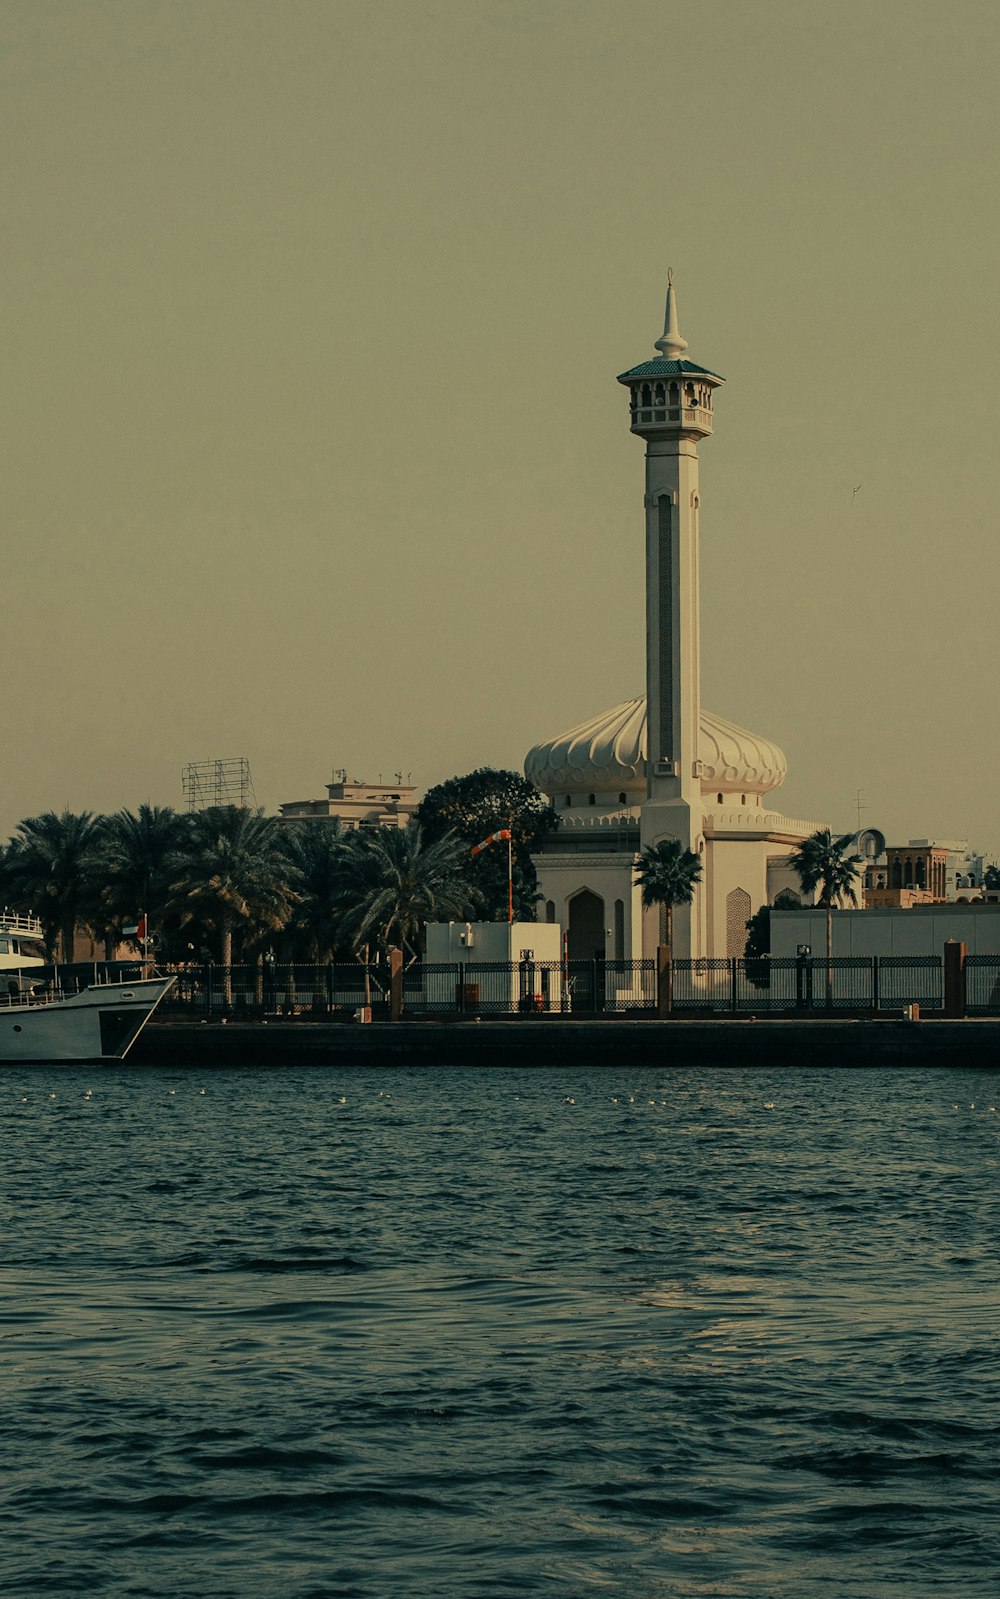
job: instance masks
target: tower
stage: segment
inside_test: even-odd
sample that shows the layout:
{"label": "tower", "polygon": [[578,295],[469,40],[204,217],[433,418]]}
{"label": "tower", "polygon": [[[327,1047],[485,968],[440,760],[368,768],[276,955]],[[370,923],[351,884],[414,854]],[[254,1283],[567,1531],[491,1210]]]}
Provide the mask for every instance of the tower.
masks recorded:
{"label": "tower", "polygon": [[[654,345],[658,355],[618,376],[618,381],[629,388],[631,431],[646,441],[645,498],[646,539],[647,747],[648,798],[642,809],[641,840],[646,845],[670,836],[699,853],[703,852],[701,763],[699,759],[700,697],[699,519],[700,508],[698,442],[713,432],[712,395],[725,380],[685,358],[688,343],[680,334],[672,271],[668,276],[664,332]],[[704,947],[700,891],[690,911],[679,909],[675,916],[675,948],[678,955],[700,955]]]}

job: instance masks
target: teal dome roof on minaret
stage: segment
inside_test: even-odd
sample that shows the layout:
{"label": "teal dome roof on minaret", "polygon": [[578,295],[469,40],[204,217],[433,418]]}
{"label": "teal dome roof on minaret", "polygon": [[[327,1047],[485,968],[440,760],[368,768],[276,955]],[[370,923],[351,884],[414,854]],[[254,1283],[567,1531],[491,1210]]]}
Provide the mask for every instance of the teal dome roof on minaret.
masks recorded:
{"label": "teal dome roof on minaret", "polygon": [[617,381],[625,383],[638,378],[693,374],[711,376],[721,381],[725,381],[721,376],[693,362],[682,359],[668,359],[660,357],[643,363],[618,376]]}

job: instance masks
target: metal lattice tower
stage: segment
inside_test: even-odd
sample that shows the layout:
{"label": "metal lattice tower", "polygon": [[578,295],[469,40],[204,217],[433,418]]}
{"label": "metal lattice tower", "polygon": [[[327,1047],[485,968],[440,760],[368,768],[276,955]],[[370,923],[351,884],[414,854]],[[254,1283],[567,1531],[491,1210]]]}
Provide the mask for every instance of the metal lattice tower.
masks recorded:
{"label": "metal lattice tower", "polygon": [[248,758],[242,757],[187,763],[182,772],[182,788],[189,811],[226,806],[257,807]]}

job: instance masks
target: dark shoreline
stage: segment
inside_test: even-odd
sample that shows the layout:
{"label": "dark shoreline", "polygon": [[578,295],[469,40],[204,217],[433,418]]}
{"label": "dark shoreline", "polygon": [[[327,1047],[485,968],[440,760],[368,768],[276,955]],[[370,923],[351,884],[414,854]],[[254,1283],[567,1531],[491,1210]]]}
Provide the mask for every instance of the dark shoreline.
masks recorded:
{"label": "dark shoreline", "polygon": [[783,1020],[539,1021],[531,1020],[375,1023],[366,1027],[294,1022],[250,1023],[151,1023],[128,1056],[128,1065],[181,1067],[410,1065],[416,1067],[583,1066],[646,1067],[683,1066],[923,1066],[1000,1068],[1000,1020]]}

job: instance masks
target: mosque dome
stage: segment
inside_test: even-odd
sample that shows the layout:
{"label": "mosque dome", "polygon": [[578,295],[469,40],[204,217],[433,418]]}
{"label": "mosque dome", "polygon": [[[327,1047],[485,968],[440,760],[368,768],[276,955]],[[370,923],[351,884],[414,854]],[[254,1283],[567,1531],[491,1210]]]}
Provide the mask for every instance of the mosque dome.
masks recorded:
{"label": "mosque dome", "polygon": [[[646,700],[645,695],[623,703],[530,750],[523,765],[527,778],[545,794],[625,791],[638,798],[645,797],[647,741]],[[702,765],[702,792],[763,794],[781,785],[787,774],[786,755],[772,742],[702,708],[697,755]]]}

